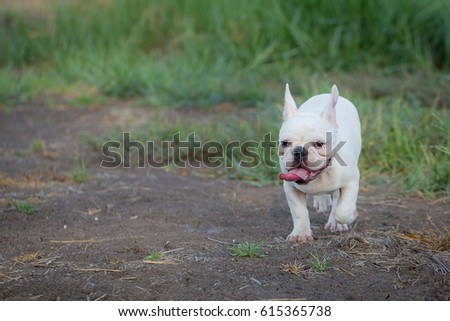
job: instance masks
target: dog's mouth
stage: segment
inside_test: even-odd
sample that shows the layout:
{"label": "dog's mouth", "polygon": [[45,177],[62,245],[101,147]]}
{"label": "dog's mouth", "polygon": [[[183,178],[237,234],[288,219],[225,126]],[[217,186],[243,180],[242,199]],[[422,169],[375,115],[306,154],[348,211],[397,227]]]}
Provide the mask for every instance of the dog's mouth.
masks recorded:
{"label": "dog's mouth", "polygon": [[289,169],[287,173],[281,173],[279,174],[279,178],[280,180],[291,181],[295,182],[298,184],[306,184],[318,177],[329,165],[331,161],[331,159],[329,159],[325,165],[321,168],[317,170],[314,171],[303,167],[297,167],[290,169]]}

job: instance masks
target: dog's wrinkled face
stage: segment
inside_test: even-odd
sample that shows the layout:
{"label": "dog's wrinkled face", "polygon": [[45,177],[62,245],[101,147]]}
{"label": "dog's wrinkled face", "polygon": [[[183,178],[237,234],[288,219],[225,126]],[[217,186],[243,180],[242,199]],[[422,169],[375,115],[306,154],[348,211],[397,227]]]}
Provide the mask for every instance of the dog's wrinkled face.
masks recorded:
{"label": "dog's wrinkled face", "polygon": [[331,100],[331,111],[327,106],[323,106],[325,112],[317,114],[303,114],[299,115],[296,107],[288,88],[287,87],[285,101],[284,121],[279,134],[279,149],[278,151],[282,173],[280,175],[280,179],[290,181],[294,181],[299,184],[306,184],[315,179],[325,170],[331,161],[332,139],[335,135],[337,131],[337,126],[335,122],[335,114],[328,115],[327,112],[334,113],[334,102]]}
{"label": "dog's wrinkled face", "polygon": [[329,164],[331,157],[327,151],[332,150],[329,139],[330,133],[332,138],[334,130],[325,124],[321,124],[321,119],[305,119],[304,116],[301,120],[296,117],[286,121],[281,128],[279,139],[279,156],[282,172],[287,174],[279,178],[291,181],[295,181],[300,184],[305,184],[316,178]]}

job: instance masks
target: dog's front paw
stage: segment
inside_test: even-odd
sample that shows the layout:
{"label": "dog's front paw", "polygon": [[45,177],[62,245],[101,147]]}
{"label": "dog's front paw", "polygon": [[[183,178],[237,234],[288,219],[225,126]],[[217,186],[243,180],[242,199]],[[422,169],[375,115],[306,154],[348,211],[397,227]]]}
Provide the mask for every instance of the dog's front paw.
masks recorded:
{"label": "dog's front paw", "polygon": [[346,224],[340,224],[334,221],[335,222],[330,222],[326,223],[325,227],[323,228],[326,230],[328,230],[332,232],[340,232],[347,231],[349,228],[350,227]]}
{"label": "dog's front paw", "polygon": [[291,233],[291,234],[287,236],[286,241],[290,242],[291,243],[299,243],[312,242],[314,239],[312,235],[310,234],[297,234]]}

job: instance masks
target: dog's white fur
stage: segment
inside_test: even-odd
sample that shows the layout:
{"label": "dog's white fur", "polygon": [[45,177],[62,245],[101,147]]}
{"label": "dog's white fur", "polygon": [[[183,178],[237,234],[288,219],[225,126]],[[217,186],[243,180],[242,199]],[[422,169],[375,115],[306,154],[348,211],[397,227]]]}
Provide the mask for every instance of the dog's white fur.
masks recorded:
{"label": "dog's white fur", "polygon": [[[313,171],[324,169],[317,177],[305,184],[299,184],[293,181],[284,181],[283,186],[293,219],[293,229],[287,240],[291,242],[304,242],[313,240],[306,200],[306,194],[314,196],[314,207],[320,212],[327,211],[331,204],[331,211],[325,229],[332,231],[345,231],[358,215],[356,204],[359,186],[359,172],[357,164],[361,148],[361,133],[359,116],[355,106],[348,100],[340,96],[337,87],[333,86],[330,94],[322,94],[314,96],[297,108],[288,86],[286,84],[285,100],[283,116],[284,120],[279,134],[280,152],[279,156],[281,172],[286,173],[293,167],[294,155],[293,149],[298,146],[308,146],[308,158],[303,166],[308,170]],[[332,142],[327,141],[327,133],[332,138]],[[336,147],[335,156],[331,153]],[[331,159],[326,168],[325,164]],[[322,142],[315,146],[315,142]],[[329,146],[320,146],[324,143]]]}

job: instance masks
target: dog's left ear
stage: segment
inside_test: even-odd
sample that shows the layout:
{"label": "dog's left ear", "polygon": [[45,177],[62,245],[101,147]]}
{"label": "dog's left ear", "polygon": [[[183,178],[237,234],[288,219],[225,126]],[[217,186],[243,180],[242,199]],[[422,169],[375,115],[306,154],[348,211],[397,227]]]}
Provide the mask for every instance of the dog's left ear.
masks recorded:
{"label": "dog's left ear", "polygon": [[338,89],[336,85],[333,85],[331,89],[330,101],[329,101],[327,106],[323,113],[323,117],[331,124],[337,128],[338,127],[336,119],[336,113],[335,108],[337,101],[339,97],[339,93]]}

